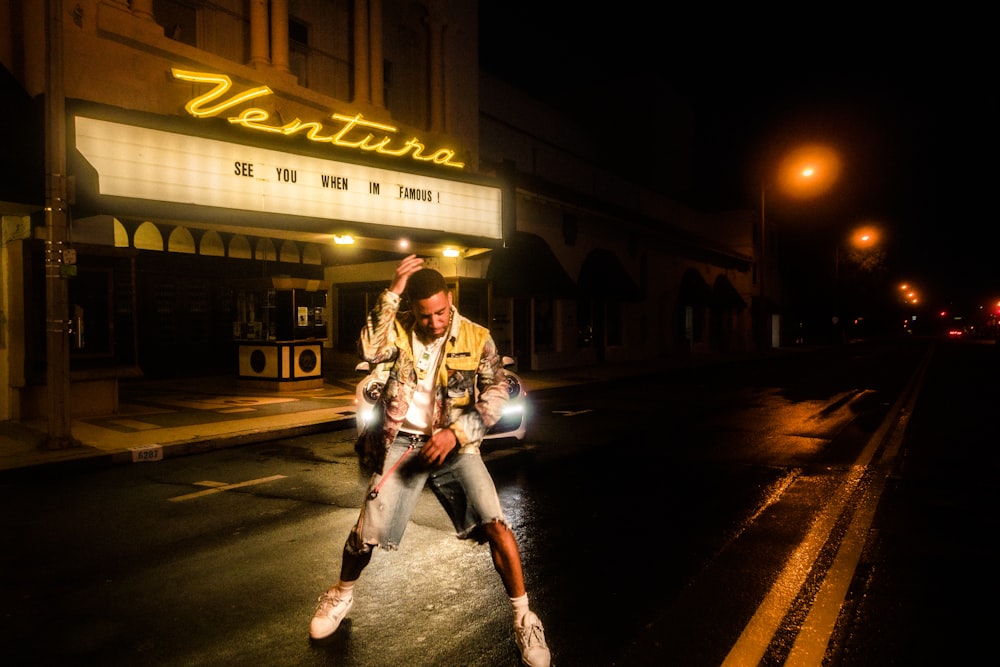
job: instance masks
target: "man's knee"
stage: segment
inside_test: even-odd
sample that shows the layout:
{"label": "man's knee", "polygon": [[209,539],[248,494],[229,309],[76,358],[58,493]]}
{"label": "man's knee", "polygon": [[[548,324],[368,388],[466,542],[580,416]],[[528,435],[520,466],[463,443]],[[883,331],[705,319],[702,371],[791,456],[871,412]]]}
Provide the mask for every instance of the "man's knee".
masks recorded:
{"label": "man's knee", "polygon": [[364,558],[370,558],[373,551],[373,545],[365,542],[357,531],[352,531],[349,535],[345,543],[344,550],[345,554],[352,556]]}
{"label": "man's knee", "polygon": [[509,539],[513,534],[510,528],[501,520],[493,520],[480,525],[477,529],[485,539],[491,542],[495,542],[500,540]]}

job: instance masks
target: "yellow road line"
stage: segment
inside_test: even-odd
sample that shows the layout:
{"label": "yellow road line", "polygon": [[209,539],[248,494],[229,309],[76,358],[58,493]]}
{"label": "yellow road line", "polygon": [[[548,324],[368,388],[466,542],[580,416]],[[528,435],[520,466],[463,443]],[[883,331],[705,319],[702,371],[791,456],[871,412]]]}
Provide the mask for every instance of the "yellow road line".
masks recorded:
{"label": "yellow road line", "polygon": [[[879,501],[884,490],[887,477],[902,445],[903,437],[918,396],[919,391],[912,391],[903,410],[903,414],[897,421],[878,462],[881,467],[878,474],[872,482],[850,524],[833,563],[801,628],[784,667],[809,667],[822,665],[828,645],[872,526]],[[918,381],[921,381],[929,360],[929,355],[918,372]]]}
{"label": "yellow road line", "polygon": [[759,664],[830,535],[837,520],[845,509],[851,510],[850,528],[840,544],[834,564],[826,574],[819,593],[814,600],[785,667],[817,667],[821,665],[835,623],[854,573],[884,485],[884,478],[876,479],[860,507],[849,509],[848,504],[881,444],[888,443],[878,463],[883,466],[890,464],[898,452],[908,418],[916,402],[925,372],[930,363],[932,349],[926,355],[894,406],[854,463],[851,473],[842,483],[786,563],[784,568],[723,662],[723,667],[736,667]]}

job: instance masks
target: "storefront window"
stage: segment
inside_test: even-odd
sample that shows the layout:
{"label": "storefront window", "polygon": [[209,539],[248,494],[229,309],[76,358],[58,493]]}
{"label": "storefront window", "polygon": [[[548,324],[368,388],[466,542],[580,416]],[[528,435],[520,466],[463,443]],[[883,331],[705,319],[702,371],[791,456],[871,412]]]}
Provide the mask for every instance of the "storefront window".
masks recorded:
{"label": "storefront window", "polygon": [[78,273],[72,280],[68,281],[70,306],[72,322],[71,348],[76,356],[92,358],[100,357],[109,358],[113,356],[113,340],[111,334],[113,326],[111,320],[113,292],[113,272],[107,267],[78,267]]}
{"label": "storefront window", "polygon": [[335,346],[339,351],[355,353],[357,349],[357,342],[361,331],[365,324],[367,314],[376,301],[380,293],[385,287],[385,283],[371,283],[369,284],[355,284],[345,285],[338,287],[337,312],[337,328],[338,334]]}
{"label": "storefront window", "polygon": [[73,370],[105,366],[126,367],[136,364],[134,297],[131,258],[95,256],[82,252],[78,254],[77,274],[67,280],[67,292],[71,325],[70,340],[71,366]]}

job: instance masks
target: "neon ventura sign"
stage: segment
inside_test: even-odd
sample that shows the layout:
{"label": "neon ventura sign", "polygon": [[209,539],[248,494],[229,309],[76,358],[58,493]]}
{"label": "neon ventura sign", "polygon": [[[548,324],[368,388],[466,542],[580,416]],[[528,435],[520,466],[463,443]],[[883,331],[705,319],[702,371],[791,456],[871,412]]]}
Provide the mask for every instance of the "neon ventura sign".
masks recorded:
{"label": "neon ventura sign", "polygon": [[[397,136],[397,127],[364,119],[361,113],[351,116],[335,113],[330,117],[342,125],[337,130],[329,129],[321,122],[296,119],[281,125],[272,124],[271,113],[259,107],[250,107],[227,119],[229,123],[253,130],[289,136],[303,134],[311,141],[394,157],[408,157],[419,162],[428,162],[447,167],[464,168],[464,163],[455,160],[455,151],[447,148],[430,151],[416,136],[401,142]],[[171,72],[176,79],[197,83],[215,84],[213,89],[188,101],[184,109],[195,118],[209,118],[257,98],[273,94],[269,86],[257,86],[223,99],[233,87],[232,80],[227,75],[196,72],[172,68]]]}

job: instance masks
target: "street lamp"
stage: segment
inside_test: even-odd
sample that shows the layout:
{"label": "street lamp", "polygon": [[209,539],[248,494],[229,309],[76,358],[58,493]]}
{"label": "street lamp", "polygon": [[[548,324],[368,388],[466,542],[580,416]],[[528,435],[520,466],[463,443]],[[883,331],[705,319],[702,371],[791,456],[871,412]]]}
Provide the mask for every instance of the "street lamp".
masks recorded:
{"label": "street lamp", "polygon": [[915,287],[907,283],[900,284],[901,299],[904,304],[916,305],[920,300],[919,295]]}
{"label": "street lamp", "polygon": [[[855,228],[847,237],[845,245],[850,260],[859,268],[874,268],[881,260],[877,249],[881,242],[881,233],[878,227],[870,224]],[[838,241],[834,246],[835,256],[833,294],[833,303],[834,309],[832,320],[835,332],[839,329],[843,334],[843,327],[840,316],[842,291],[841,282],[841,248],[842,242]]]}
{"label": "street lamp", "polygon": [[[808,199],[819,196],[829,190],[838,179],[840,171],[840,159],[836,151],[824,144],[810,143],[798,147],[785,154],[778,164],[772,188],[782,195],[791,199]],[[762,179],[760,195],[760,234],[758,252],[759,292],[761,320],[760,330],[764,346],[777,346],[773,340],[773,328],[768,318],[766,280],[768,271],[767,216],[767,205],[768,179]]]}
{"label": "street lamp", "polygon": [[[878,228],[871,226],[864,226],[855,229],[848,237],[849,256],[853,258],[857,263],[862,264],[865,253],[869,253],[881,243],[881,234]],[[838,242],[835,246],[835,283],[839,281],[840,263],[840,249],[841,243]]]}
{"label": "street lamp", "polygon": [[793,199],[811,199],[826,193],[839,179],[841,165],[838,153],[826,144],[812,143],[798,147],[786,154],[779,164],[778,173],[778,186],[785,195]]}

